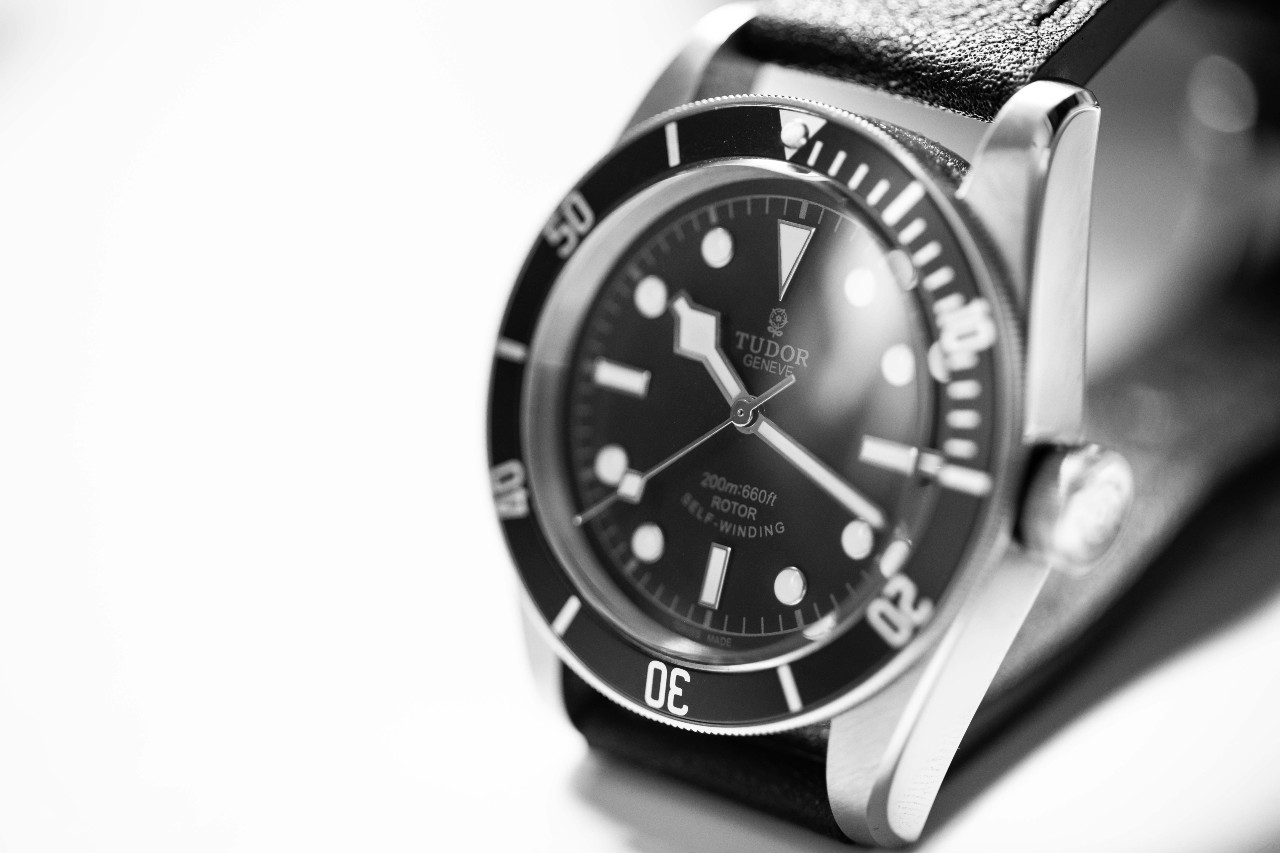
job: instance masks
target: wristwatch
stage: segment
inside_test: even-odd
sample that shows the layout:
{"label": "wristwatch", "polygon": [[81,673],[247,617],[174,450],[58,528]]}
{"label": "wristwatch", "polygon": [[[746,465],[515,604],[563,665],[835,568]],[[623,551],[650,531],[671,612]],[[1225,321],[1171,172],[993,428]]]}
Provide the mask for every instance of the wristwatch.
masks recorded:
{"label": "wristwatch", "polygon": [[[1151,0],[1007,0],[1000,2],[781,0],[716,9],[650,91],[622,139],[559,203],[530,251],[501,324],[491,379],[489,437],[494,503],[521,582],[531,650],[567,714],[593,746],[851,841],[892,847],[916,840],[965,732],[994,725],[1113,605],[1221,476],[1259,454],[1279,431],[1280,329],[1265,294],[1233,292],[1198,301],[1180,323],[1085,368],[1091,208],[1100,107],[1084,85],[1159,5]],[[755,95],[763,68],[796,67],[849,85],[852,112],[793,96]],[[980,141],[965,158],[898,111],[905,106],[979,127]],[[1175,291],[1174,282],[1126,322],[1146,329]],[[1201,86],[1232,79],[1239,66],[1197,65]],[[1154,242],[1184,242],[1185,222]],[[1206,133],[1230,136],[1242,128],[1211,122]],[[1238,175],[1240,159],[1217,164]]]}

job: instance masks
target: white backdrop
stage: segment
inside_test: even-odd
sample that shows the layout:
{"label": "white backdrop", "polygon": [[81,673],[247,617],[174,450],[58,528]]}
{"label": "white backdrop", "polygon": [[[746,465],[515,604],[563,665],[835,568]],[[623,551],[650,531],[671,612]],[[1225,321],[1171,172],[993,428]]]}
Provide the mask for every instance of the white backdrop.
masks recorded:
{"label": "white backdrop", "polygon": [[[520,645],[514,579],[488,505],[482,418],[493,335],[515,270],[545,214],[586,165],[601,154],[706,3],[561,1],[470,4],[303,0],[3,0],[0,4],[0,850],[45,851],[548,849],[557,851],[823,849],[821,839],[714,799],[588,756],[576,735],[535,699]],[[1248,850],[1280,838],[1280,746],[1271,726],[1280,715],[1280,607],[1274,601],[1099,702],[992,780],[972,778],[926,847],[941,850]]]}

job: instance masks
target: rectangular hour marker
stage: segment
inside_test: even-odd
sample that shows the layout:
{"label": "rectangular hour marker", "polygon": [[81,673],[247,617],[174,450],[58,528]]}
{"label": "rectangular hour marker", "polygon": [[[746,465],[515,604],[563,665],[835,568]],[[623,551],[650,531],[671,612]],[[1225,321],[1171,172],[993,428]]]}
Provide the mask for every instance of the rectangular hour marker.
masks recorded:
{"label": "rectangular hour marker", "polygon": [[864,436],[859,455],[860,460],[874,466],[911,475],[915,472],[918,453],[917,448],[873,436]]}
{"label": "rectangular hour marker", "polygon": [[954,270],[949,266],[943,266],[928,275],[922,280],[927,290],[935,290],[951,283],[954,279]]}
{"label": "rectangular hour marker", "polygon": [[960,459],[971,459],[975,457],[978,449],[976,443],[970,439],[956,438],[948,438],[943,445],[944,452],[948,457]]}
{"label": "rectangular hour marker", "polygon": [[516,341],[506,338],[499,338],[496,348],[496,355],[506,360],[517,363],[524,363],[527,359],[527,346]]}
{"label": "rectangular hour marker", "polygon": [[678,135],[677,122],[670,122],[665,125],[665,134],[668,162],[669,167],[675,167],[681,162]]}
{"label": "rectangular hour marker", "polygon": [[920,236],[926,229],[926,224],[923,218],[918,217],[906,226],[899,234],[899,239],[904,245],[908,245]]}
{"label": "rectangular hour marker", "polygon": [[888,179],[881,179],[873,188],[867,196],[866,200],[868,204],[874,206],[878,204],[887,193],[890,187]]}
{"label": "rectangular hour marker", "polygon": [[899,571],[906,562],[910,552],[910,544],[904,540],[896,539],[886,547],[879,560],[879,566],[881,573],[884,577],[891,577]]}
{"label": "rectangular hour marker", "polygon": [[928,264],[937,258],[941,253],[941,245],[936,241],[931,241],[924,246],[913,255],[912,260],[917,267],[922,267]]}
{"label": "rectangular hour marker", "polygon": [[980,497],[984,496],[990,492],[992,485],[991,476],[985,472],[960,466],[947,464],[943,466],[938,474],[938,482],[945,487]]}
{"label": "rectangular hour marker", "polygon": [[952,381],[947,387],[947,393],[950,398],[956,400],[965,400],[978,398],[981,392],[981,385],[979,381],[970,379]]}
{"label": "rectangular hour marker", "polygon": [[924,186],[917,181],[911,181],[885,209],[883,216],[886,225],[893,227],[899,222],[924,195]]}
{"label": "rectangular hour marker", "polygon": [[793,712],[799,711],[803,706],[790,666],[785,664],[778,667],[777,671],[782,690],[789,709]]}
{"label": "rectangular hour marker", "polygon": [[855,170],[847,185],[851,189],[856,189],[865,177],[869,170],[867,164],[861,162]]}
{"label": "rectangular hour marker", "polygon": [[699,603],[708,608],[717,609],[720,599],[731,551],[729,547],[713,543],[709,553]]}
{"label": "rectangular hour marker", "polygon": [[816,141],[807,160],[807,165],[813,166],[817,159],[823,146],[823,141]]}
{"label": "rectangular hour marker", "polygon": [[563,637],[579,611],[582,601],[576,596],[570,596],[565,602],[552,624],[552,629],[556,636]]}
{"label": "rectangular hour marker", "polygon": [[597,358],[594,364],[593,380],[597,385],[609,388],[642,399],[646,397],[651,377],[650,371],[638,369],[602,358]]}
{"label": "rectangular hour marker", "polygon": [[828,174],[834,177],[838,174],[846,159],[847,155],[845,151],[842,150],[837,152],[828,170]]}

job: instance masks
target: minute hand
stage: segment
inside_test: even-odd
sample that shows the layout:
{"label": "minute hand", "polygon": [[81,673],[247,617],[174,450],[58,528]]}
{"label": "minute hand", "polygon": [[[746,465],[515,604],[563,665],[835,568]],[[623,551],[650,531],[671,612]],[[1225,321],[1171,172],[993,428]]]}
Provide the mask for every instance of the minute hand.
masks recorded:
{"label": "minute hand", "polygon": [[884,528],[885,520],[882,511],[873,503],[782,430],[767,417],[761,415],[755,433],[767,444],[795,466],[821,488],[852,513],[865,521],[875,529]]}

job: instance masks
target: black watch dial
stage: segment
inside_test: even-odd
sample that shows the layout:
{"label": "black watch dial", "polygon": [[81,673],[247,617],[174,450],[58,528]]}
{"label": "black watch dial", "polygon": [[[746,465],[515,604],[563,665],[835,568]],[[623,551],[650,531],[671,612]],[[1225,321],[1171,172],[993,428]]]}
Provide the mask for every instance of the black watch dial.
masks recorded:
{"label": "black watch dial", "polygon": [[876,562],[894,540],[909,541],[928,513],[929,490],[878,456],[931,446],[936,432],[927,322],[913,291],[917,276],[908,256],[874,228],[874,221],[820,183],[756,177],[712,189],[669,211],[624,251],[583,320],[571,360],[572,373],[564,403],[567,447],[581,524],[609,578],[649,615],[674,632],[714,647],[725,658],[766,649],[774,654],[820,638],[867,605],[884,580]]}

